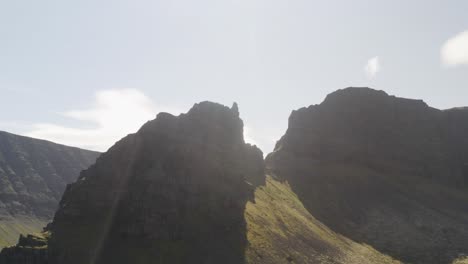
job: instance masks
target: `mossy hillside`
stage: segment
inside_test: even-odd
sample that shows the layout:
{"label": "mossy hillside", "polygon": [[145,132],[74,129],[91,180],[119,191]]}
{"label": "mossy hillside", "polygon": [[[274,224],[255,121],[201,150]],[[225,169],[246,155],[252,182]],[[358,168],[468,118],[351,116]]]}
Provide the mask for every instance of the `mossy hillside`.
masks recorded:
{"label": "mossy hillside", "polygon": [[0,222],[0,248],[1,248],[13,245],[18,242],[18,238],[21,234],[24,235],[33,233],[40,232],[47,223],[47,220],[43,220],[32,217],[26,216],[19,216],[15,218],[5,219]]}
{"label": "mossy hillside", "polygon": [[26,235],[26,236],[22,235],[20,236],[18,244],[19,247],[37,249],[47,249],[48,247],[48,241],[50,237],[50,232],[46,231],[42,231],[44,232],[35,233]]}
{"label": "mossy hillside", "polygon": [[468,257],[461,257],[458,259],[457,259],[452,263],[455,264],[468,264]]}
{"label": "mossy hillside", "polygon": [[306,210],[296,195],[291,189],[287,182],[281,182],[268,175],[265,186],[257,188],[254,202],[248,202],[246,206],[245,217],[247,224],[247,232],[248,246],[246,250],[247,263],[340,263],[400,263],[367,245],[354,242],[332,231],[317,220]]}
{"label": "mossy hillside", "polygon": [[14,263],[23,264],[27,263],[38,264],[48,264],[47,256],[48,252],[48,241],[50,236],[50,232],[44,232],[38,233],[30,234],[26,236],[21,235],[18,242],[17,246],[8,247],[4,248],[1,252],[0,257],[0,264],[10,264]]}

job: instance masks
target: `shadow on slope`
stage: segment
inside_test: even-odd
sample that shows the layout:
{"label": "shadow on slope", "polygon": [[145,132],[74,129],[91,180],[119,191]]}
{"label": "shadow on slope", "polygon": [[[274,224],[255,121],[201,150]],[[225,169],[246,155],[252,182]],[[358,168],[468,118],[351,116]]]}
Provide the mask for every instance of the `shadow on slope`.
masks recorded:
{"label": "shadow on slope", "polygon": [[364,88],[347,88],[330,94],[321,104],[293,111],[289,119],[288,129],[266,160],[267,168],[280,179],[287,181],[311,214],[331,229],[357,242],[369,244],[381,252],[405,262],[448,264],[468,252],[468,169],[468,139],[468,112],[465,108],[443,111],[430,107],[422,101],[389,96],[385,92]]}
{"label": "shadow on slope", "polygon": [[357,242],[368,244],[383,253],[407,263],[451,263],[460,256],[468,253],[467,206],[465,202],[468,198],[466,193],[438,186],[430,182],[417,182],[404,177],[399,182],[395,182],[396,175],[389,176],[372,170],[354,166],[334,163],[317,165],[310,173],[305,172],[299,175],[309,175],[306,179],[289,175],[288,181],[292,188],[309,212],[321,222],[336,232]]}

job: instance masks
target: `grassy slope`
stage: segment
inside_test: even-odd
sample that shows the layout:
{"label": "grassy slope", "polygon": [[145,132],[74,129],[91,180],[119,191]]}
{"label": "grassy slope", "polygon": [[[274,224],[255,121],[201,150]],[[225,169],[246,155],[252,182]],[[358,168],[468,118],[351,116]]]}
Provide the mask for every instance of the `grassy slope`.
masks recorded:
{"label": "grassy slope", "polygon": [[468,236],[466,225],[468,218],[466,207],[467,195],[464,191],[446,187],[416,175],[392,173],[388,172],[382,173],[362,166],[337,163],[336,162],[308,168],[301,173],[308,175],[305,171],[313,171],[320,176],[306,178],[301,182],[291,185],[309,210],[316,218],[333,230],[349,238],[372,245],[378,251],[410,263],[452,263],[460,252],[467,252],[467,240]]}
{"label": "grassy slope", "polygon": [[2,219],[0,222],[0,249],[4,247],[16,244],[18,241],[19,235],[21,234],[25,235],[42,231],[42,228],[47,224],[47,220],[41,220],[25,216],[18,216],[18,217],[6,219]]}
{"label": "grassy slope", "polygon": [[280,182],[268,176],[266,185],[257,189],[255,193],[255,201],[246,205],[245,215],[248,231],[247,236],[249,244],[246,250],[246,258],[248,263],[325,263],[359,264],[372,263],[400,263],[385,255],[384,255],[367,245],[359,244],[333,232],[309,214],[297,197],[291,190],[288,184]]}
{"label": "grassy slope", "polygon": [[11,134],[0,130],[0,249],[6,246],[16,244],[20,234],[40,232],[45,225],[52,219],[60,197],[67,184],[73,182],[78,176],[80,171],[88,167],[95,161],[99,153],[58,144],[47,141]]}
{"label": "grassy slope", "polygon": [[[291,189],[287,182],[280,182],[267,175],[266,185],[258,188],[255,193],[255,201],[246,203],[245,217],[247,224],[247,236],[249,244],[245,251],[246,260],[247,264],[271,264],[294,263],[312,264],[316,263],[325,264],[369,264],[373,263],[392,264],[401,263],[377,251],[369,245],[357,243],[332,231],[312,216],[304,207],[296,195]],[[41,229],[45,222],[26,218],[14,221],[5,221],[0,224],[0,246],[16,242],[19,233],[30,233]],[[461,257],[452,264],[468,264],[468,258]],[[11,230],[15,230],[16,234],[12,234]],[[7,234],[4,230],[10,230]],[[144,263],[148,262],[146,258]]]}

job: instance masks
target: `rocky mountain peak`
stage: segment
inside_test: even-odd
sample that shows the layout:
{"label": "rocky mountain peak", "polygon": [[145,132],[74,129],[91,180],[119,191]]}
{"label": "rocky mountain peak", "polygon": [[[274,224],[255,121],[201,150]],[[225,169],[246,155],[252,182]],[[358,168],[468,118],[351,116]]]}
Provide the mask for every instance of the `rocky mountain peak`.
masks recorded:
{"label": "rocky mountain peak", "polygon": [[234,106],[230,108],[220,104],[207,101],[195,104],[186,114],[182,114],[178,117],[172,115],[167,113],[159,113],[156,119],[148,122],[140,129],[141,134],[162,133],[162,131],[170,131],[173,129],[178,129],[179,136],[183,137],[187,139],[192,138],[201,138],[208,139],[216,145],[235,144],[240,144],[244,143],[243,134],[243,122],[239,117],[239,113]]}
{"label": "rocky mountain peak", "polygon": [[[236,110],[212,102],[203,102],[194,105],[187,113],[176,116],[165,113],[159,114],[156,119],[148,122],[137,132],[121,140],[99,159],[90,169],[83,172],[78,181],[67,188],[51,226],[50,248],[50,263],[234,263],[242,263],[247,242],[243,212],[246,202],[252,199],[255,187],[265,182],[262,152],[257,148],[243,142],[243,124]],[[135,260],[135,251],[141,260]],[[77,236],[83,239],[69,239]]]}
{"label": "rocky mountain peak", "polygon": [[384,91],[365,87],[349,87],[347,88],[338,90],[327,95],[321,106],[331,108],[340,108],[351,109],[355,108],[372,111],[373,110],[379,109],[379,107],[386,107],[390,104],[405,105],[417,109],[426,109],[430,107],[422,100],[402,98],[389,95]]}
{"label": "rocky mountain peak", "polygon": [[365,87],[349,87],[347,88],[338,90],[326,96],[323,102],[318,105],[313,105],[293,111],[290,117],[289,123],[289,127],[294,127],[295,125],[308,124],[311,118],[318,112],[329,115],[334,115],[333,119],[350,120],[353,122],[357,119],[366,119],[370,122],[388,121],[392,121],[401,116],[408,116],[408,118],[419,118],[428,112],[433,112],[437,109],[430,108],[424,101],[420,100],[401,98],[389,95],[383,91]]}
{"label": "rocky mountain peak", "polygon": [[203,263],[253,264],[260,263],[381,263],[450,264],[465,260],[468,253],[468,193],[468,110],[459,108],[442,111],[428,106],[423,101],[395,97],[369,88],[347,88],[328,95],[323,103],[293,111],[290,117],[288,129],[266,161],[266,173],[260,149],[244,142],[238,107],[235,102],[231,108],[211,102],[198,103],[188,113],[177,116],[162,112],[155,120],[147,122],[139,131],[120,140],[92,166],[83,172],[78,180],[67,187],[53,222],[43,234],[20,238],[18,246],[4,249],[0,257],[0,263],[92,264]]}
{"label": "rocky mountain peak", "polygon": [[324,104],[331,102],[335,102],[339,101],[343,102],[350,101],[359,101],[363,102],[368,101],[378,100],[378,98],[385,98],[389,96],[386,92],[381,90],[377,90],[367,87],[349,87],[337,90],[327,95],[325,101],[324,99]]}
{"label": "rocky mountain peak", "polygon": [[466,215],[468,178],[468,116],[463,109],[443,111],[428,106],[422,101],[391,96],[382,91],[378,91],[367,88],[347,88],[328,95],[323,103],[296,110],[291,114],[287,132],[276,145],[275,151],[267,157],[266,164],[270,171],[279,178],[287,180],[311,213],[328,226],[352,239],[372,246],[384,253],[408,263],[451,263],[460,254],[465,254],[468,238],[467,226],[463,219]]}

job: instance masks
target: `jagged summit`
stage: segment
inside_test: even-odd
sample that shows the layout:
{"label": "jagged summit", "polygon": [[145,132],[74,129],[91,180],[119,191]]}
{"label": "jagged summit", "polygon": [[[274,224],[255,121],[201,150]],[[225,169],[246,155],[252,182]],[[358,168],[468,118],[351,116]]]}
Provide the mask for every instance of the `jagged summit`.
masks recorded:
{"label": "jagged summit", "polygon": [[232,111],[238,116],[239,116],[239,112],[238,105],[235,101],[231,107],[231,111]]}
{"label": "jagged summit", "polygon": [[50,263],[243,263],[246,244],[245,220],[243,214],[246,201],[252,200],[255,187],[265,182],[262,152],[257,148],[244,143],[242,130],[243,125],[237,111],[216,103],[202,102],[193,106],[187,113],[176,116],[164,113],[158,115],[156,119],[148,122],[136,133],[125,137],[99,158],[95,165],[82,173],[79,180],[67,188],[53,222],[49,227],[51,234],[49,249]]}
{"label": "jagged summit", "polygon": [[[239,118],[239,114],[236,103],[232,108],[213,102],[205,101],[200,103],[195,104],[188,112],[177,117],[167,113],[159,113],[156,119],[148,122],[139,130],[139,133],[152,133],[161,128],[167,126],[169,127],[174,124],[182,122],[187,123],[185,126],[190,127],[190,130],[180,131],[180,133],[186,133],[182,136],[193,137],[204,136],[209,137],[213,140],[219,139],[227,142],[217,142],[218,144],[231,143],[243,143],[243,121]],[[177,121],[175,120],[184,120],[182,121]]]}
{"label": "jagged summit", "polygon": [[136,133],[125,137],[99,158],[95,164],[82,173],[78,181],[68,186],[53,221],[43,235],[23,237],[18,246],[5,249],[0,256],[0,263],[94,264],[121,263],[184,263],[273,264],[296,263],[372,264],[377,263],[454,264],[468,254],[468,194],[468,112],[463,110],[437,110],[418,100],[400,98],[368,88],[347,88],[330,94],[321,104],[299,109],[291,114],[287,131],[266,159],[266,169],[259,149],[244,142],[242,121],[235,102],[231,108],[211,102],[198,103],[186,113],[178,116],[162,113],[154,120],[148,122]]}

